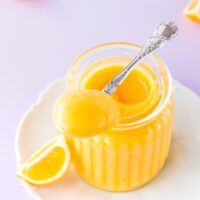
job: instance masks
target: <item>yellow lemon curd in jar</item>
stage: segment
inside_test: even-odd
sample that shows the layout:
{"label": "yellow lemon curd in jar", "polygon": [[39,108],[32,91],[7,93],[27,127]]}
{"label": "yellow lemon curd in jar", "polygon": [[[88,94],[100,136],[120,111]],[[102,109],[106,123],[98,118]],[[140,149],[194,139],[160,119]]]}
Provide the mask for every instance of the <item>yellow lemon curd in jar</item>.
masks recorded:
{"label": "yellow lemon curd in jar", "polygon": [[[162,80],[162,86],[153,70],[145,64],[141,62],[129,75],[112,96],[117,103],[120,113],[120,121],[114,128],[102,134],[86,138],[68,138],[72,154],[72,160],[76,170],[81,177],[89,183],[103,190],[119,192],[132,190],[140,187],[146,184],[156,176],[162,167],[167,157],[169,149],[171,133],[173,113],[174,106],[172,97],[170,97],[167,103],[161,112],[148,119],[148,116],[156,110],[162,103],[169,89],[169,81],[167,78],[168,75],[165,66],[161,72]],[[132,59],[128,57],[108,57],[95,62],[85,69],[79,78],[78,89],[88,89],[101,90],[109,83],[111,79],[123,69]],[[74,90],[77,83],[74,78],[77,70],[72,66],[68,76],[68,90]],[[87,125],[90,126],[90,121]]]}

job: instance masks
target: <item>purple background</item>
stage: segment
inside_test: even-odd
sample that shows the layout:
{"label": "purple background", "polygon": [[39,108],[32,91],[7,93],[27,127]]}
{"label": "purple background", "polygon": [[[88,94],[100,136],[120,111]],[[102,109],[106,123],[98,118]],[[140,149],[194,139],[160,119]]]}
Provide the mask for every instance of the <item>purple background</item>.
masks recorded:
{"label": "purple background", "polygon": [[50,82],[55,79],[64,75],[69,67],[76,58],[86,50],[94,46],[104,43],[118,41],[130,42],[142,45],[147,37],[151,35],[155,26],[162,21],[166,21],[173,20],[178,24],[180,31],[179,37],[172,42],[168,43],[163,49],[159,50],[158,54],[163,58],[168,65],[173,76],[175,78],[192,89],[200,96],[200,25],[189,20],[181,12],[189,0],[89,0],[36,0],[34,1],[0,0],[0,67],[1,71],[0,76],[0,89],[1,93],[0,104],[1,135],[0,146],[0,189],[1,199],[12,199],[29,200],[31,199],[15,175],[16,171],[16,161],[14,149],[14,144],[16,129],[20,119],[31,103],[35,102],[40,91]]}

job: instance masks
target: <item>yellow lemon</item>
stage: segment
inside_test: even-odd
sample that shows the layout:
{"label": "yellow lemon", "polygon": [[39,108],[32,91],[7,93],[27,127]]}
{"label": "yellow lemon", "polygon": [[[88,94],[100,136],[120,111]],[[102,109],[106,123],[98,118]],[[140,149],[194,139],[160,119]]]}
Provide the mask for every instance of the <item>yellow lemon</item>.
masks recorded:
{"label": "yellow lemon", "polygon": [[60,179],[67,172],[70,165],[71,159],[70,152],[66,142],[66,138],[63,136],[59,136],[51,140],[37,151],[24,165],[19,171],[17,174],[18,177],[31,184],[36,185],[46,185],[54,182]]}
{"label": "yellow lemon", "polygon": [[184,15],[185,15],[192,20],[196,22],[199,22],[200,24],[200,0],[194,0],[192,1],[188,4],[184,10]]}

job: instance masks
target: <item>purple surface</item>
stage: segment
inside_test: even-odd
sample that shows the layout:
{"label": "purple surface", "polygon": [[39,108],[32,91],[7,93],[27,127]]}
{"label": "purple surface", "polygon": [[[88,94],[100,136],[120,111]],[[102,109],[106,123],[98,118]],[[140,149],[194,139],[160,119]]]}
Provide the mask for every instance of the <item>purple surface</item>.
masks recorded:
{"label": "purple surface", "polygon": [[0,108],[1,131],[0,150],[0,189],[1,199],[12,199],[29,200],[31,199],[19,181],[15,176],[16,170],[16,161],[14,149],[14,144],[16,129],[20,119],[31,103],[34,103],[40,91],[51,81],[65,74],[68,68],[77,57],[86,50],[99,44],[116,41],[130,42],[142,45],[147,37],[151,34],[155,26],[162,21],[174,20],[178,25],[180,30],[179,38],[167,44],[163,49],[159,50],[158,55],[162,57],[168,65],[173,76],[175,78],[195,91],[200,95],[200,25],[189,20],[182,15],[182,10],[189,0],[154,0],[150,1],[140,0],[103,0],[99,1],[91,0],[34,0],[30,1],[4,0],[0,0],[0,6],[0,86],[1,93]]}

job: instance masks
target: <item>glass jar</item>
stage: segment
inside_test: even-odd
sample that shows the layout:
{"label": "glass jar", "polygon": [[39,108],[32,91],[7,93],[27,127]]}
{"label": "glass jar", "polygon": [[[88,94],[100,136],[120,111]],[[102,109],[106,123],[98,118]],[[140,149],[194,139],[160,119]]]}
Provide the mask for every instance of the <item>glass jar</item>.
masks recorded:
{"label": "glass jar", "polygon": [[[135,115],[122,118],[119,124],[111,130],[103,134],[94,137],[82,139],[78,138],[69,138],[68,140],[72,153],[73,165],[78,173],[84,180],[98,188],[109,191],[121,192],[136,189],[150,182],[159,172],[163,166],[168,154],[172,129],[174,104],[171,92],[171,77],[165,64],[157,55],[152,54],[144,60],[140,67],[148,66],[152,71],[158,81],[159,89],[159,94],[153,105],[149,106],[148,110],[140,115]],[[98,46],[85,52],[74,62],[69,71],[67,79],[67,86],[68,90],[81,89],[84,82],[81,80],[94,70],[99,67],[116,64],[125,65],[139,52],[141,47],[133,44],[125,43],[110,43]]]}

